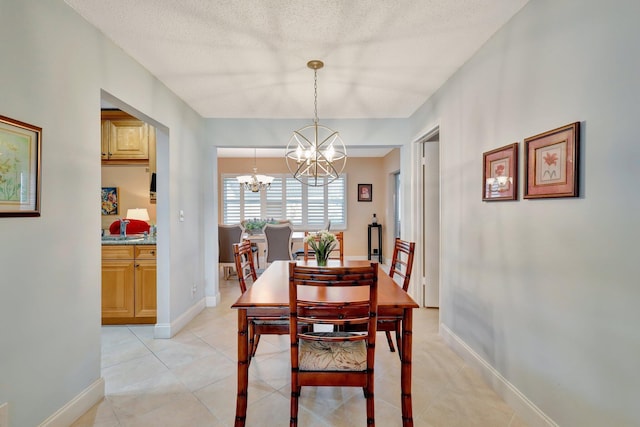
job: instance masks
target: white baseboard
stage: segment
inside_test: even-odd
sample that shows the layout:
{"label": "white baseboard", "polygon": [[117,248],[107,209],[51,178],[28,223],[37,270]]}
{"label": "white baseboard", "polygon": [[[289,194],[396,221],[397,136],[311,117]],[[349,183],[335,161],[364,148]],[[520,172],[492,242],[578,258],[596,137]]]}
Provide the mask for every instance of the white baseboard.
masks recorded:
{"label": "white baseboard", "polygon": [[202,298],[175,320],[170,323],[156,323],[154,330],[154,338],[159,339],[169,339],[179,332],[183,328],[205,308],[205,299]]}
{"label": "white baseboard", "polygon": [[218,305],[221,300],[221,297],[220,292],[217,292],[216,295],[212,296],[206,296],[205,299],[205,303],[206,307],[214,307]]}
{"label": "white baseboard", "polygon": [[483,378],[494,391],[515,411],[517,415],[531,427],[557,427],[559,426],[532,402],[521,392],[469,346],[459,337],[450,330],[447,326],[440,324],[440,334],[447,345],[469,365],[474,369],[480,373]]}
{"label": "white baseboard", "polygon": [[45,420],[39,427],[67,427],[77,420],[81,416],[97,403],[104,398],[105,386],[104,379],[101,377],[93,383],[73,399]]}

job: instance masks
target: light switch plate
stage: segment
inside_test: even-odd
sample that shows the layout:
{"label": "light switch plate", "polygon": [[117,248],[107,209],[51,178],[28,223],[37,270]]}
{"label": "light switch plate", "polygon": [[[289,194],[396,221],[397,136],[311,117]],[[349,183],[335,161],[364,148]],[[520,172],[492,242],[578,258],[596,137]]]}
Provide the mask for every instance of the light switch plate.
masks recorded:
{"label": "light switch plate", "polygon": [[180,222],[184,222],[184,212],[185,211],[181,210],[179,212],[179,220]]}

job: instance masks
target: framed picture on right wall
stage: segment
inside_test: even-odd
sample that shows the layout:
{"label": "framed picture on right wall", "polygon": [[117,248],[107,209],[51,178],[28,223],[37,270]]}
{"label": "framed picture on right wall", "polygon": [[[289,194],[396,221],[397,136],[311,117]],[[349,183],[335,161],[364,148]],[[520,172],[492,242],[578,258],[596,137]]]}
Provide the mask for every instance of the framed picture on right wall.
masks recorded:
{"label": "framed picture on right wall", "polygon": [[579,131],[580,123],[576,122],[525,139],[525,163],[526,167],[524,193],[524,199],[545,198],[578,197]]}
{"label": "framed picture on right wall", "polygon": [[483,201],[510,200],[517,200],[518,196],[518,143],[514,143],[509,145],[502,147],[483,153]]}

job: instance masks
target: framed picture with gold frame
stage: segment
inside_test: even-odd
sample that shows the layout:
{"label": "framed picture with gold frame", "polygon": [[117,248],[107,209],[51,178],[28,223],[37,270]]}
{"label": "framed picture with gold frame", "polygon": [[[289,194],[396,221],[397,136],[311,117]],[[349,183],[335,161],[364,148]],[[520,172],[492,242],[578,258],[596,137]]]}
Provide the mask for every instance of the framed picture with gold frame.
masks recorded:
{"label": "framed picture with gold frame", "polygon": [[518,143],[514,143],[483,153],[483,196],[482,200],[487,201],[512,200],[517,200],[518,196]]}
{"label": "framed picture with gold frame", "polygon": [[581,123],[575,122],[525,139],[525,162],[526,166],[525,183],[525,199],[544,198],[578,197],[579,132]]}
{"label": "framed picture with gold frame", "polygon": [[0,115],[0,217],[40,217],[41,168],[41,148],[42,128],[6,117]]}

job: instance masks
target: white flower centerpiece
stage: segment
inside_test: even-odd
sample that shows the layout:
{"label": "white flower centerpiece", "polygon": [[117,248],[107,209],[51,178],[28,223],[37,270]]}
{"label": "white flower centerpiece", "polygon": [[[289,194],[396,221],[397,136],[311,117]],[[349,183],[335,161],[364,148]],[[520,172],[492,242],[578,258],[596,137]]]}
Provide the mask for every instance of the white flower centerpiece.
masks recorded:
{"label": "white flower centerpiece", "polygon": [[336,245],[336,236],[326,230],[322,230],[314,233],[310,233],[305,237],[305,241],[314,251],[318,267],[319,266],[326,266],[329,255]]}

